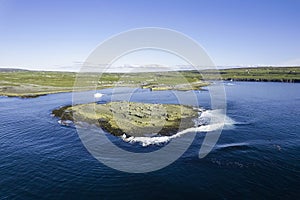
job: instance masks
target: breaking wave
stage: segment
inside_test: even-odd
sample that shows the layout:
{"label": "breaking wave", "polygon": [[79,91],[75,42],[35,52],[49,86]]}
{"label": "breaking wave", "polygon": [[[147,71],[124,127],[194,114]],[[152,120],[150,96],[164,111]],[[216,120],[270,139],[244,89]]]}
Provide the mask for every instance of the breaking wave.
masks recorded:
{"label": "breaking wave", "polygon": [[224,144],[216,145],[216,149],[219,150],[229,150],[227,151],[234,150],[247,150],[252,148],[249,143],[231,143],[229,144]]}
{"label": "breaking wave", "polygon": [[[209,132],[221,129],[231,129],[234,127],[235,121],[229,117],[223,114],[222,114],[220,110],[205,110],[207,111],[202,111],[200,112],[200,116],[196,119],[194,120],[195,124],[196,127],[189,128],[179,132],[171,136],[161,136],[145,137],[147,136],[141,137],[136,137],[132,136],[128,137],[127,138],[125,134],[121,137],[123,141],[130,143],[139,143],[143,146],[145,147],[151,145],[160,145],[168,142],[173,139],[180,137],[188,133],[195,132],[200,133],[205,132]],[[157,134],[152,134],[155,135]]]}

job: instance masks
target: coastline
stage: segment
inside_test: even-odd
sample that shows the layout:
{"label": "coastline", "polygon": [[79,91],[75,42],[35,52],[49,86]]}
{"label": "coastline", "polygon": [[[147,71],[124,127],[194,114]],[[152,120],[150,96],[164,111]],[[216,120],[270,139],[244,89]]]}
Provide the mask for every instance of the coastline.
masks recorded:
{"label": "coastline", "polygon": [[[86,87],[79,88],[75,88],[75,91],[86,91],[94,89],[96,88],[89,85],[95,85],[99,89],[118,87],[130,87],[148,89],[155,91],[170,90],[188,91],[189,90],[199,90],[215,81],[238,81],[261,82],[273,82],[296,83],[300,83],[300,67],[258,67],[256,68],[236,68],[217,70],[204,70],[200,72],[198,71],[180,71],[158,72],[154,72],[132,73],[128,74],[124,73],[110,73],[102,74],[101,81],[95,82],[91,80],[97,80],[99,74],[86,74],[87,77],[82,84]],[[10,70],[8,71],[0,68],[0,96],[27,98],[33,98],[46,95],[74,91],[74,83],[76,80],[76,72],[52,72],[40,71],[18,70]]]}

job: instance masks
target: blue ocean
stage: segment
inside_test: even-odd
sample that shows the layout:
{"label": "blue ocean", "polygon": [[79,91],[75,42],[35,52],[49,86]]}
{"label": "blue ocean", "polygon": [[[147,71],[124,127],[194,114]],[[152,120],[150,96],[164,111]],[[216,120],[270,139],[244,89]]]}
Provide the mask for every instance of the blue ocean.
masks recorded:
{"label": "blue ocean", "polygon": [[[51,111],[64,105],[72,105],[72,93],[66,93],[54,94],[28,99],[5,97],[0,97],[0,199],[134,199],[184,199],[188,198],[201,199],[300,199],[300,84],[290,83],[251,82],[225,82],[227,109],[227,116],[230,120],[230,127],[223,130],[217,143],[213,149],[206,157],[199,159],[199,148],[206,133],[197,134],[192,144],[180,158],[168,166],[160,170],[147,173],[126,173],[111,168],[103,164],[91,155],[81,141],[75,127],[70,126],[63,126],[58,123],[58,118],[51,116]],[[139,89],[132,96],[132,101],[152,103],[176,103],[176,98],[171,91],[152,91]],[[137,143],[132,144],[114,136],[107,136],[116,144],[125,148],[129,151],[140,150],[155,150],[162,147],[155,145],[143,146]],[[209,91],[196,91],[199,101],[199,105],[205,109],[210,109],[210,98]],[[102,101],[106,102],[110,100],[111,89],[106,89],[99,92],[106,94]],[[121,94],[118,98],[123,99]]]}

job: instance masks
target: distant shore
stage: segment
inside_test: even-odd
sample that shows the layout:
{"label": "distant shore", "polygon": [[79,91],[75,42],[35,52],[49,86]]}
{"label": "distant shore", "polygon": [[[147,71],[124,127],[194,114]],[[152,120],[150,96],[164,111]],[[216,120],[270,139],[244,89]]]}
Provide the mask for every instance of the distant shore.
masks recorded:
{"label": "distant shore", "polygon": [[[83,83],[84,87],[76,88],[76,90],[81,91],[91,90],[96,88],[96,89],[100,89],[118,87],[134,87],[147,88],[151,90],[201,90],[202,87],[209,85],[211,81],[219,80],[232,81],[244,81],[267,82],[277,82],[300,83],[300,67],[259,67],[255,68],[236,68],[216,70],[190,71],[149,72],[139,73],[110,73],[102,74],[101,78],[97,83],[90,80],[97,80],[98,76],[97,74],[86,74],[87,78]],[[40,71],[34,71],[15,69],[0,68],[0,96],[28,98],[32,98],[49,94],[65,92],[72,92],[74,89],[74,83],[76,79],[76,72],[62,72]]]}

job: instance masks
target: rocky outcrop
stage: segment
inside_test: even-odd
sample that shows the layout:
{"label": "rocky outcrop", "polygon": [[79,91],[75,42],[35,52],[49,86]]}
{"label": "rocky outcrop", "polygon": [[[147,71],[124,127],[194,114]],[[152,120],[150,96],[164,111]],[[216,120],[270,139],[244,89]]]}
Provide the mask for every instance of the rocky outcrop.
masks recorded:
{"label": "rocky outcrop", "polygon": [[77,105],[72,107],[70,105],[53,111],[54,115],[64,120],[82,121],[97,125],[114,135],[120,136],[124,134],[128,136],[142,136],[153,133],[157,133],[161,135],[172,135],[182,130],[193,127],[194,125],[193,119],[198,117],[198,110],[188,106],[171,104],[154,104],[130,102],[112,102],[105,104],[98,104],[94,103]]}

